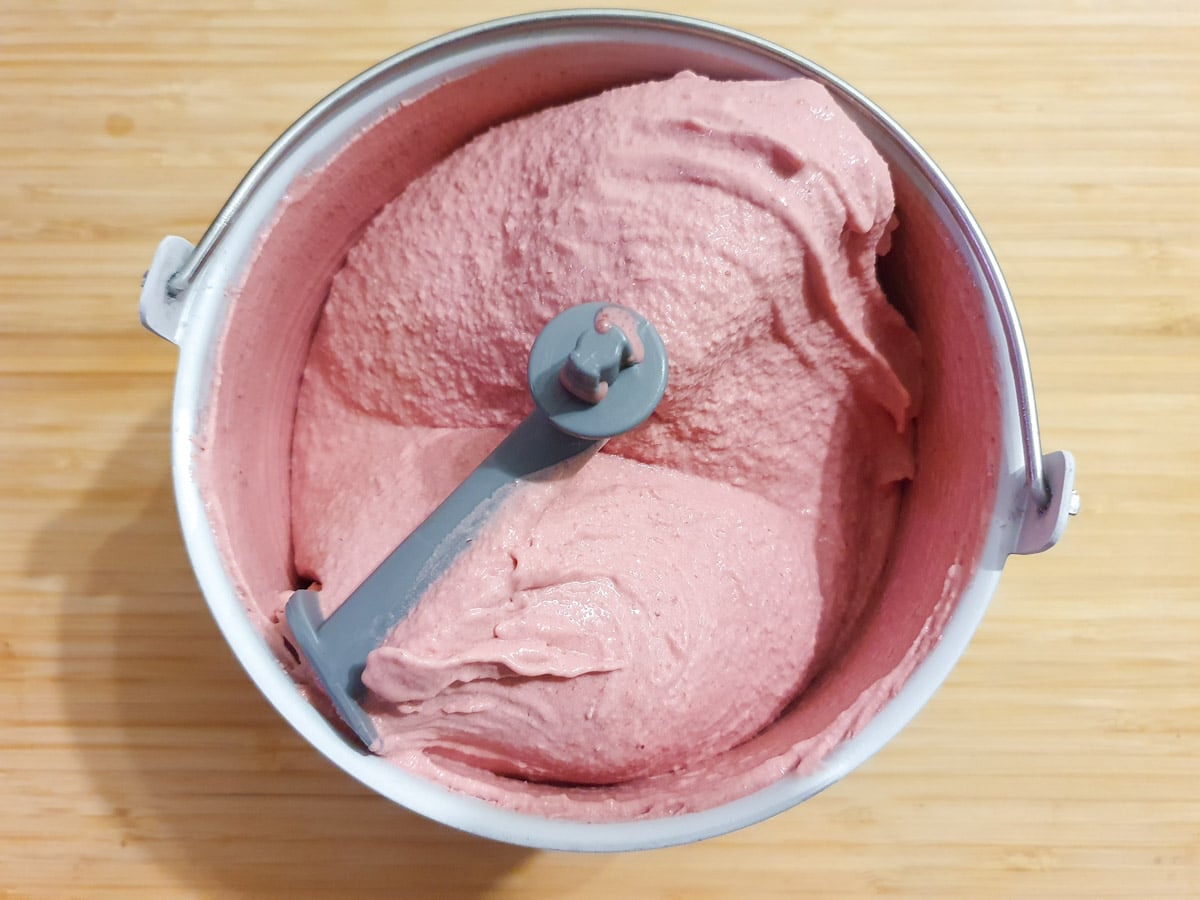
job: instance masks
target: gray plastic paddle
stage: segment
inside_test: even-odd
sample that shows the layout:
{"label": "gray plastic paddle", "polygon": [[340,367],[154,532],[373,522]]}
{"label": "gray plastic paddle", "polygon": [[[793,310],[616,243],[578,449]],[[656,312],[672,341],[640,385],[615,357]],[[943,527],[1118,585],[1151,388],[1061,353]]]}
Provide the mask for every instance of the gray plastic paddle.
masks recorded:
{"label": "gray plastic paddle", "polygon": [[635,312],[613,304],[589,303],[569,308],[549,322],[531,347],[527,381],[537,408],[403,541],[327,620],[323,620],[316,591],[296,590],[284,610],[297,649],[307,660],[343,720],[370,750],[378,750],[378,736],[371,720],[357,702],[364,692],[362,677],[367,657],[415,606],[422,595],[462,551],[487,518],[484,504],[505,486],[597,451],[606,440],[635,428],[653,412],[665,390],[668,367],[665,347],[654,326]]}

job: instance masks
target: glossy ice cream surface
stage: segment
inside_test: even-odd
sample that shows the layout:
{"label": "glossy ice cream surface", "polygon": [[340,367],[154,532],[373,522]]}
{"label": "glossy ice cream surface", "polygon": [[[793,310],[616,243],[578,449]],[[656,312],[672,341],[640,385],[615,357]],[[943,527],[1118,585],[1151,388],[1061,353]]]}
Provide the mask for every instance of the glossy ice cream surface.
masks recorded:
{"label": "glossy ice cream surface", "polygon": [[595,299],[623,303],[651,319],[665,339],[672,369],[667,394],[653,418],[581,468],[511,490],[471,545],[368,662],[364,679],[388,757],[403,767],[512,808],[571,818],[609,820],[702,809],[741,796],[799,767],[808,769],[889,697],[896,684],[883,678],[819,734],[760,739],[848,641],[872,597],[891,544],[903,482],[912,475],[913,421],[919,402],[920,351],[915,337],[878,287],[875,263],[894,227],[892,185],[884,161],[820,86],[806,80],[720,83],[685,74],[666,82],[624,88],[500,125],[448,156],[379,213],[335,277],[305,372],[297,413],[292,472],[293,540],[297,571],[318,584],[331,612],[532,407],[524,383],[524,362],[535,335],[561,308]]}

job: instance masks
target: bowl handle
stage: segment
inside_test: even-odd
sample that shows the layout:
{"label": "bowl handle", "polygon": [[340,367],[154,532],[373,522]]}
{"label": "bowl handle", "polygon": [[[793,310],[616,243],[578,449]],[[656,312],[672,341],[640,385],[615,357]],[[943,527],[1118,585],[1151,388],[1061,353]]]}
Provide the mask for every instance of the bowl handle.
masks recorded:
{"label": "bowl handle", "polygon": [[177,345],[181,339],[187,302],[185,292],[171,293],[169,281],[191,255],[194,249],[193,245],[183,237],[167,236],[158,245],[149,269],[143,278],[139,306],[140,319],[143,326],[159,336]]}
{"label": "bowl handle", "polygon": [[1058,542],[1062,535],[1069,517],[1079,513],[1080,499],[1074,489],[1075,479],[1075,462],[1071,453],[1064,451],[1057,451],[1043,456],[1043,467],[1050,498],[1048,505],[1042,509],[1035,496],[1030,495],[1015,550],[1016,554],[1035,554],[1051,548]]}

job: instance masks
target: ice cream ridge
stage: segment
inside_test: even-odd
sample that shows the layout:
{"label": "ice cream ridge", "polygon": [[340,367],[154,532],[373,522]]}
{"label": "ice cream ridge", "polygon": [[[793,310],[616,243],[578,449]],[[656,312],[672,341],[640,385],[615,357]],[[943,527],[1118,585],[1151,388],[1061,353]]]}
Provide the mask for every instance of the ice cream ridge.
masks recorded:
{"label": "ice cream ridge", "polygon": [[[379,753],[414,773],[512,809],[584,821],[624,820],[701,810],[752,792],[797,769],[810,769],[888,698],[886,683],[820,733],[787,733],[781,715],[798,706],[869,607],[888,555],[904,482],[912,476],[914,427],[920,395],[920,344],[879,286],[875,268],[894,228],[892,187],[885,162],[823,87],[809,81],[718,82],[685,73],[667,81],[624,87],[496,126],[442,160],[378,213],[336,274],[311,347],[298,405],[291,463],[295,568],[329,615],[531,410],[524,366],[535,337],[560,311],[585,302],[619,303],[654,323],[670,356],[670,382],[652,418],[581,465],[569,465],[505,490],[463,551],[365,662],[363,704],[380,736]],[[289,666],[319,706],[323,698],[302,655]]]}

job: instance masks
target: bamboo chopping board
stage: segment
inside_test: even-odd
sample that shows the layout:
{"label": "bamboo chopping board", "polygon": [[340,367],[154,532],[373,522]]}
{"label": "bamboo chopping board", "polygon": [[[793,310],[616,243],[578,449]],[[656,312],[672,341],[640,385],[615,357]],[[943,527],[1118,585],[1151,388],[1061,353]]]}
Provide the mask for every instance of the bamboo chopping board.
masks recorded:
{"label": "bamboo chopping board", "polygon": [[616,857],[540,853],[484,842],[426,822],[373,795],[324,762],[274,714],[232,660],[197,592],[178,534],[168,475],[168,431],[175,349],[139,330],[135,308],[139,279],[160,236],[171,232],[196,240],[239,178],[276,135],[322,94],[388,54],[450,29],[524,9],[499,2],[106,2],[15,0],[0,10],[0,890],[10,896],[248,896],[252,894],[535,897],[979,896],[1200,896],[1200,108],[1200,8],[1190,0],[861,1],[856,3],[702,2],[664,7],[746,29],[812,57],[863,90],[908,128],[950,175],[981,221],[1009,277],[1030,345],[1046,446],[1077,453],[1084,510],[1051,554],[1013,560],[982,629],[947,684],[909,728],[864,768],[812,801],[759,826],[696,846]]}

